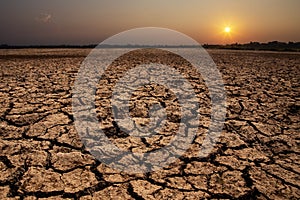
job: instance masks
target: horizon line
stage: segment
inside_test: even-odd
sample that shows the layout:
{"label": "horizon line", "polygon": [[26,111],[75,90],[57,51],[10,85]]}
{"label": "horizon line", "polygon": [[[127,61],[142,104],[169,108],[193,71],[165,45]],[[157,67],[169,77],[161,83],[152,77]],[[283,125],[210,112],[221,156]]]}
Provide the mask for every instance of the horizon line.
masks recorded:
{"label": "horizon line", "polygon": [[285,42],[273,41],[265,43],[256,42],[252,42],[242,44],[238,43],[226,44],[216,44],[182,45],[139,45],[135,44],[117,45],[103,44],[95,45],[97,44],[81,45],[24,45],[10,45],[4,44],[0,45],[0,49],[53,49],[57,48],[57,49],[61,48],[78,49],[92,49],[97,48],[101,49],[118,48],[193,48],[216,49],[240,50],[246,50],[279,51],[300,52],[300,42]]}
{"label": "horizon line", "polygon": [[157,47],[155,46],[164,47],[181,47],[183,46],[188,47],[209,46],[218,46],[235,45],[239,45],[258,44],[256,45],[262,44],[260,45],[267,44],[288,44],[286,45],[293,44],[299,44],[300,42],[300,41],[290,41],[286,42],[282,41],[272,40],[273,41],[263,42],[255,41],[251,41],[244,43],[234,42],[225,44],[211,43],[204,43],[197,45],[183,45],[185,44],[179,45],[162,45],[158,44],[150,45],[144,44],[146,45],[134,44],[125,44],[127,45],[120,44],[122,45],[114,44],[96,44],[92,43],[86,44],[12,44],[14,45],[4,43],[0,44],[0,48],[7,47],[61,47],[96,47],[100,46],[107,47],[130,47],[134,46],[141,47],[145,46],[150,47]]}

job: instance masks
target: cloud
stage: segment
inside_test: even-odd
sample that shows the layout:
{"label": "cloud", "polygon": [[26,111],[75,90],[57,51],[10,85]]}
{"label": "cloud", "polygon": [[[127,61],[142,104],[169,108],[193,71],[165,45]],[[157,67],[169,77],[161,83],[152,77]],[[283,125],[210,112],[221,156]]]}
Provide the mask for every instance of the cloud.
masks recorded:
{"label": "cloud", "polygon": [[47,23],[51,21],[52,15],[48,13],[41,13],[37,18],[36,16],[36,21],[44,23]]}

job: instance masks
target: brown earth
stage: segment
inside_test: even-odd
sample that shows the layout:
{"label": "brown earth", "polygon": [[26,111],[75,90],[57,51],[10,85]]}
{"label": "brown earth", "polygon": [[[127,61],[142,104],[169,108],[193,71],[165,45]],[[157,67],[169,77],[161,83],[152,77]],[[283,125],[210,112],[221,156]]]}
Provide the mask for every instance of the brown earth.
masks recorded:
{"label": "brown earth", "polygon": [[100,82],[96,99],[97,112],[101,126],[111,141],[121,148],[136,152],[147,152],[164,146],[172,139],[177,130],[180,117],[179,105],[173,93],[160,85],[154,84],[139,88],[133,95],[130,104],[131,116],[137,124],[147,124],[149,107],[155,103],[161,103],[167,110],[167,123],[163,130],[153,137],[144,139],[132,137],[119,130],[112,116],[110,106],[111,91],[116,82],[129,68],[145,62],[159,62],[173,66],[178,70],[190,81],[194,88],[200,103],[201,124],[197,131],[197,135],[190,149],[173,164],[157,171],[143,174],[129,174],[115,170],[96,160],[84,147],[76,131],[72,111],[72,86],[81,63],[91,50],[51,49],[25,50],[0,50],[0,57],[0,190],[0,199],[134,199],[294,199],[300,199],[300,132],[300,53],[236,51],[210,50],[209,52],[222,74],[227,94],[227,112],[225,124],[222,134],[212,153],[207,158],[198,158],[197,153],[209,125],[210,113],[210,100],[206,86],[200,76],[186,62],[175,56],[162,51],[150,50],[136,53],[133,60],[128,56],[116,61],[107,72]]}

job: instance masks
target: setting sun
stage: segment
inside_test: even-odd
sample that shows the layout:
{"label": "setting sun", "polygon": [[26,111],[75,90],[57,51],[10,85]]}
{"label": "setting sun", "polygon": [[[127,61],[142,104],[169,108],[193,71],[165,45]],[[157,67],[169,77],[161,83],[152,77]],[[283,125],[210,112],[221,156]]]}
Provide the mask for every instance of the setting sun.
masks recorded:
{"label": "setting sun", "polygon": [[231,31],[231,27],[227,26],[224,28],[224,32],[226,33],[230,33]]}
{"label": "setting sun", "polygon": [[218,27],[219,33],[220,43],[225,44],[233,43],[237,38],[236,37],[236,26],[232,23],[227,21],[227,22],[220,23],[220,25]]}

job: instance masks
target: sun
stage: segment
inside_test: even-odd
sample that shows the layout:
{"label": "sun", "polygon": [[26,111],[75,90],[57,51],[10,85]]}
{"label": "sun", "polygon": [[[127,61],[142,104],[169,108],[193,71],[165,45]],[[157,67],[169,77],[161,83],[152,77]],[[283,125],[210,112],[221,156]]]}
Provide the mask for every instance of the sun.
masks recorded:
{"label": "sun", "polygon": [[224,32],[226,33],[230,33],[231,31],[231,27],[227,26],[224,28]]}
{"label": "sun", "polygon": [[222,39],[221,42],[222,44],[226,44],[235,43],[233,42],[237,39],[234,38],[237,36],[237,30],[236,25],[233,24],[228,22],[224,22],[218,26],[219,35]]}

